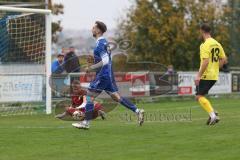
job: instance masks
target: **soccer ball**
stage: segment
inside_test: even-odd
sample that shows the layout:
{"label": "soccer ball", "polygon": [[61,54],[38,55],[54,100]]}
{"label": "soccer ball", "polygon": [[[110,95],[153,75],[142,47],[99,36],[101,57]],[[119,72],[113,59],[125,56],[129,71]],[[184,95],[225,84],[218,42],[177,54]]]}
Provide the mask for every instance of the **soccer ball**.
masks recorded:
{"label": "soccer ball", "polygon": [[73,119],[76,120],[80,120],[80,121],[84,119],[85,115],[82,111],[76,110],[78,111],[74,111],[74,113],[72,115]]}

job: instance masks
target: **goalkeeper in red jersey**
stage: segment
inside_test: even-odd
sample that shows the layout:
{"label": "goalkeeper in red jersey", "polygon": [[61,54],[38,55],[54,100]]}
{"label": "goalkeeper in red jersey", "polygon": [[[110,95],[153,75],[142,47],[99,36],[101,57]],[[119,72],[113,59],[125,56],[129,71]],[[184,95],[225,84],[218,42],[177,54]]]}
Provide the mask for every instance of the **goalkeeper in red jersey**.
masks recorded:
{"label": "goalkeeper in red jersey", "polygon": [[[73,119],[78,120],[84,120],[85,116],[85,105],[87,104],[87,100],[86,91],[81,88],[80,81],[76,80],[74,80],[71,85],[71,105],[65,107],[65,112],[61,114],[56,115],[56,118],[62,119],[66,116],[69,115],[73,117]],[[99,116],[103,119],[105,119],[105,112],[103,111],[103,107],[100,103],[96,102],[94,102],[94,106],[93,119],[97,118]]]}

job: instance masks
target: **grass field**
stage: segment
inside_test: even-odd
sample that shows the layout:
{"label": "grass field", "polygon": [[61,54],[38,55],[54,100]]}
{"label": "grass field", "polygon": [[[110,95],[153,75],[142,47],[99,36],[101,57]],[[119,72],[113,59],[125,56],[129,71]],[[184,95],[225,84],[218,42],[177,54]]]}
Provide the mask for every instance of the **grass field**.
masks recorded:
{"label": "grass field", "polygon": [[[240,99],[219,99],[215,98],[211,100],[221,117],[221,122],[215,126],[205,126],[207,115],[194,101],[181,101],[169,102],[165,101],[156,103],[139,104],[144,108],[147,113],[147,121],[142,127],[138,127],[134,120],[130,120],[129,112],[120,106],[108,114],[108,119],[104,121],[99,119],[92,122],[90,130],[79,130],[71,127],[71,122],[67,121],[56,120],[53,115],[49,116],[44,115],[34,116],[18,116],[0,117],[0,160],[82,160],[176,160],[235,160],[240,159]],[[172,115],[184,115],[185,119],[172,119]]]}

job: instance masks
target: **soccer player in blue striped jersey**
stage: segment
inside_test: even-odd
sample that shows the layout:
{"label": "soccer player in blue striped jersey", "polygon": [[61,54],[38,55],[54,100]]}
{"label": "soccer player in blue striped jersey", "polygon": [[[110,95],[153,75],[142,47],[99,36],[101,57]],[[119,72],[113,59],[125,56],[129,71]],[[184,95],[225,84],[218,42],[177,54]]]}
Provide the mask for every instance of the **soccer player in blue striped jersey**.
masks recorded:
{"label": "soccer player in blue striped jersey", "polygon": [[123,97],[118,93],[118,89],[115,80],[112,68],[111,52],[108,49],[108,44],[107,40],[103,37],[103,34],[107,31],[107,27],[106,26],[103,22],[97,21],[96,21],[92,29],[92,33],[94,38],[96,38],[96,45],[94,49],[94,65],[90,65],[92,66],[85,68],[86,72],[88,72],[94,70],[96,71],[96,78],[90,84],[87,95],[88,95],[88,102],[85,107],[86,109],[86,117],[84,121],[77,123],[73,123],[72,125],[77,128],[82,129],[88,129],[89,127],[89,122],[90,122],[93,109],[93,104],[94,98],[95,98],[103,91],[104,91],[112,97],[112,99],[121,104],[132,111],[135,112],[138,118],[138,122],[140,126],[143,124],[144,120],[144,110],[142,109],[138,109],[132,102],[127,99]]}

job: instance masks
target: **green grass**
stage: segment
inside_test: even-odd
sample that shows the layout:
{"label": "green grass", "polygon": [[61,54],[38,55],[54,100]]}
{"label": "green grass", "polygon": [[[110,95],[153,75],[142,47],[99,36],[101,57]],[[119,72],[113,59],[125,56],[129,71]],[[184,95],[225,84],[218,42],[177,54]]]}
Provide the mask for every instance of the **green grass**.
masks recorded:
{"label": "green grass", "polygon": [[[58,120],[51,116],[42,115],[34,116],[18,116],[0,117],[0,160],[84,160],[179,160],[235,160],[240,159],[240,105],[240,99],[211,99],[211,101],[220,114],[221,118],[221,122],[215,126],[205,126],[207,115],[194,101],[181,101],[169,102],[165,101],[157,103],[152,103],[140,104],[148,114],[148,120],[142,127],[138,127],[134,120],[124,120],[125,113],[131,114],[122,107],[118,107],[113,111],[108,114],[108,119],[104,121],[98,119],[93,121],[90,130],[79,130],[71,127],[71,122]],[[165,117],[155,119],[150,117],[150,114],[163,115],[189,115],[191,110],[191,119],[174,120],[170,118],[169,120]]]}

